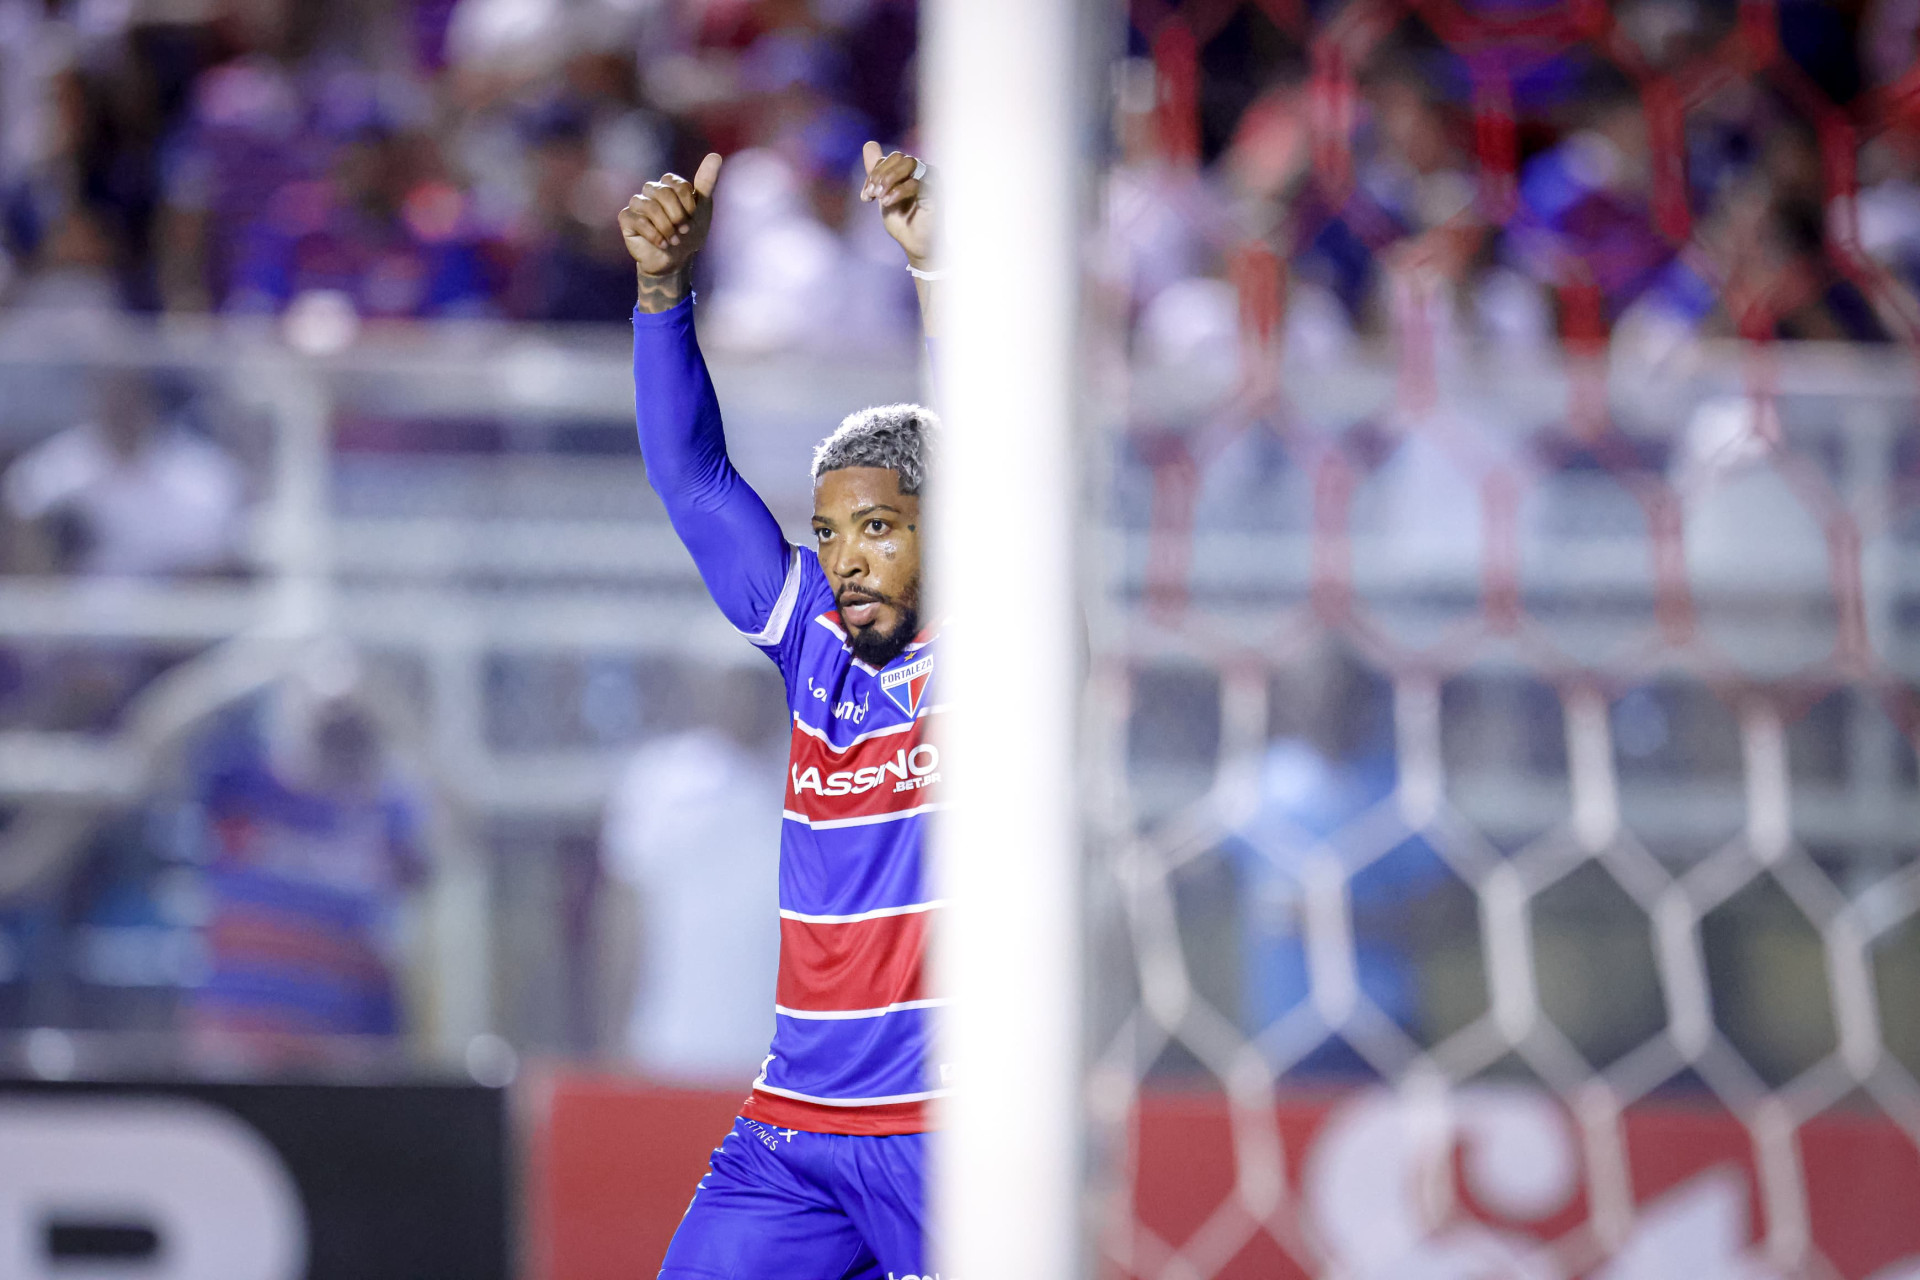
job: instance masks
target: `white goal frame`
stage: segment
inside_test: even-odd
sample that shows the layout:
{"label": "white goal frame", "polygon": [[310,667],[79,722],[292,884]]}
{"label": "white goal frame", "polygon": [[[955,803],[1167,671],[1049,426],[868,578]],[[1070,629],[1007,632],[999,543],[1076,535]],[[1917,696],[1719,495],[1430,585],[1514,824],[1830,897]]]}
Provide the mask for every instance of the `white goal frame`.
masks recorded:
{"label": "white goal frame", "polygon": [[1075,642],[1073,379],[1081,169],[1077,6],[1074,0],[931,0],[923,24],[922,65],[930,154],[941,170],[942,268],[936,393],[949,427],[939,486],[934,588],[940,609],[955,620],[944,642],[937,698],[945,705],[949,802],[936,831],[936,873],[948,910],[936,959],[947,995],[941,1056],[954,1074],[935,1161],[936,1269],[949,1280],[1057,1280],[1083,1273],[1079,1201],[1080,939],[1073,730],[1080,678]]}

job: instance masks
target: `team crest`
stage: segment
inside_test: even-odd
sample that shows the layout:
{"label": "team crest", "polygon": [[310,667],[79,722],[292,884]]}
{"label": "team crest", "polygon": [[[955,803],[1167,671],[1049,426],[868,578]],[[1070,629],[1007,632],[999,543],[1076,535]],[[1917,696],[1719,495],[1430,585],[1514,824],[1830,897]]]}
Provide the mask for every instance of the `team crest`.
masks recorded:
{"label": "team crest", "polygon": [[926,654],[903,667],[885,672],[880,676],[880,684],[885,695],[910,717],[916,717],[932,673],[933,661],[931,654]]}

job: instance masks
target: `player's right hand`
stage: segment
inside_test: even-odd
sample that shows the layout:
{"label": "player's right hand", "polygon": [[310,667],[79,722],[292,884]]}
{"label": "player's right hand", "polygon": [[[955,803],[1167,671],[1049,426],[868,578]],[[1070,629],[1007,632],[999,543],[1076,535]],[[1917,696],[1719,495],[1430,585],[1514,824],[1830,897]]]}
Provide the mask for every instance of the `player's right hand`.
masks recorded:
{"label": "player's right hand", "polygon": [[645,186],[618,215],[625,245],[642,275],[665,276],[681,271],[705,243],[711,221],[713,192],[722,166],[722,158],[717,152],[705,155],[691,182],[671,172]]}

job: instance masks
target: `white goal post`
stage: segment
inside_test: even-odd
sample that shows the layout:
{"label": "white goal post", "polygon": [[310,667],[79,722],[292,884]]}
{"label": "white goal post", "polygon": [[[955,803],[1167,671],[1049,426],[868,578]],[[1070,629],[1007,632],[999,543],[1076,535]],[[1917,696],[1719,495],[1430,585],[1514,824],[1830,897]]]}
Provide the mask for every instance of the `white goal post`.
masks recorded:
{"label": "white goal post", "polygon": [[1079,885],[1072,741],[1080,674],[1075,641],[1073,386],[1079,172],[1078,6],[1071,0],[932,0],[923,23],[922,68],[930,153],[940,170],[943,266],[937,395],[949,428],[938,487],[933,589],[952,624],[945,636],[937,699],[946,704],[948,802],[935,836],[937,882],[951,905],[936,947],[940,980],[953,1002],[944,1013],[942,1060],[953,1064],[955,1091],[946,1104],[935,1167],[936,1266],[947,1280],[1058,1280],[1081,1273],[1079,1185]]}

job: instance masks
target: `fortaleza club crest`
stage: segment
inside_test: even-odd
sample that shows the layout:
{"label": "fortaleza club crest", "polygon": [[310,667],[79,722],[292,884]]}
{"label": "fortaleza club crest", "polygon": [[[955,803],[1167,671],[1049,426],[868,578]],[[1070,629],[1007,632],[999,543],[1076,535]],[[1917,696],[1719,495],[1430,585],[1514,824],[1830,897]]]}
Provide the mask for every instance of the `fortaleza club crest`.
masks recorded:
{"label": "fortaleza club crest", "polygon": [[910,717],[916,717],[932,673],[933,659],[931,654],[927,654],[900,668],[884,672],[879,678],[884,694]]}

